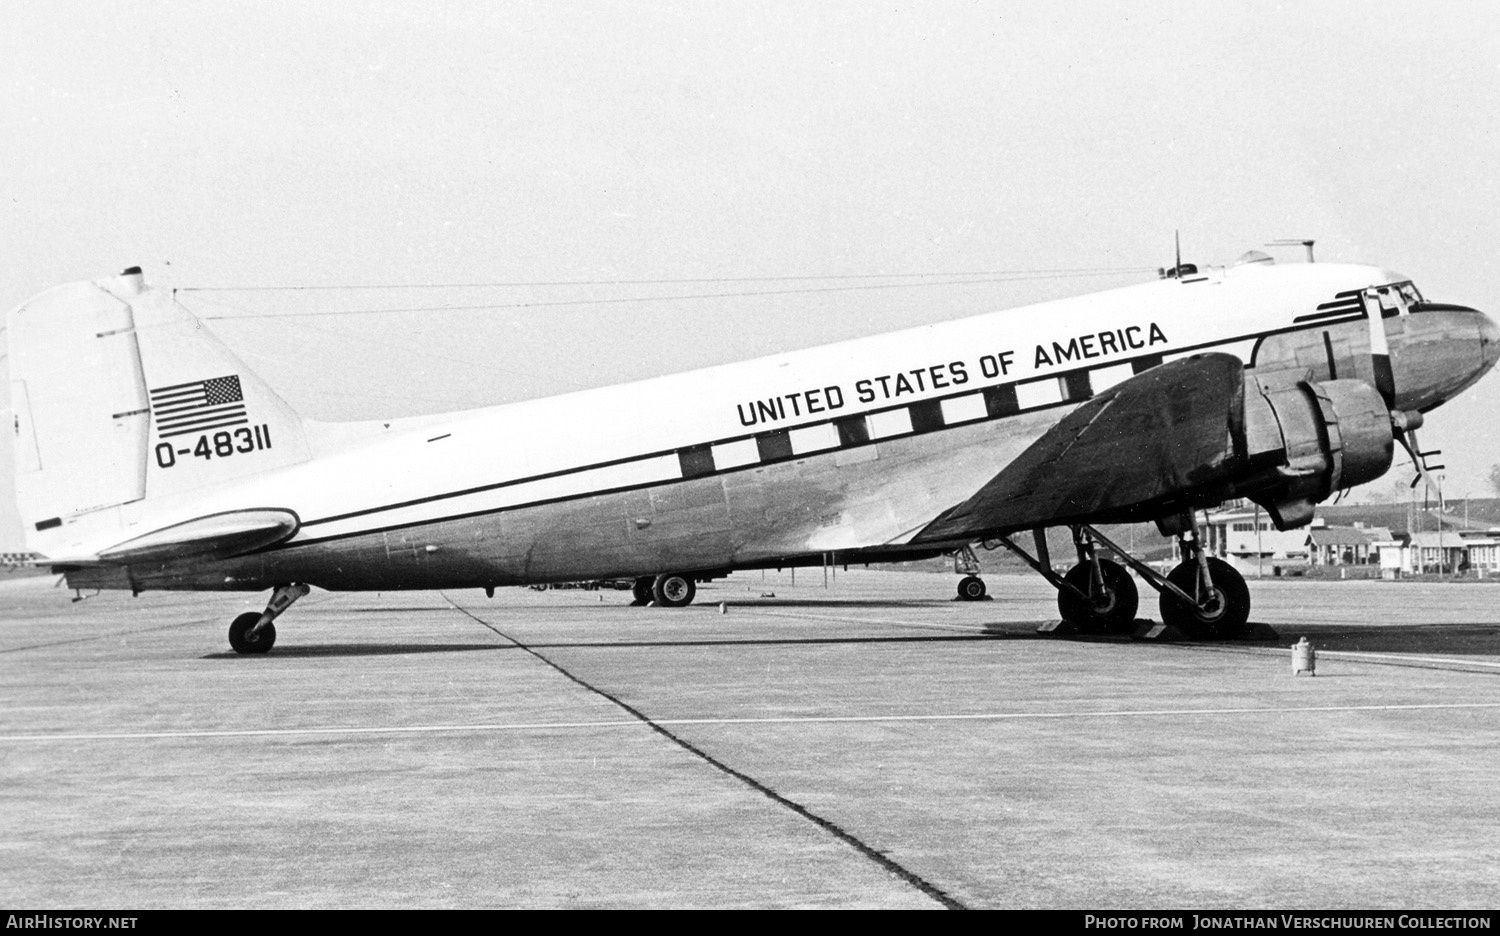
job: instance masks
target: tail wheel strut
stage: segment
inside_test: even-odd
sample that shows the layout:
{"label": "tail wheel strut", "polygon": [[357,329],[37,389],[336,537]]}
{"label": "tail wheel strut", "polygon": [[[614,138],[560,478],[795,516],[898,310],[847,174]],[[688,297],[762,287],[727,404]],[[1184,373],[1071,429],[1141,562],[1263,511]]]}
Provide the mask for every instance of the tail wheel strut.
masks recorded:
{"label": "tail wheel strut", "polygon": [[275,643],[276,631],[272,621],[299,599],[310,592],[310,586],[299,583],[276,586],[264,612],[258,613],[248,612],[235,618],[230,626],[228,637],[232,649],[239,654],[262,654],[268,652]]}

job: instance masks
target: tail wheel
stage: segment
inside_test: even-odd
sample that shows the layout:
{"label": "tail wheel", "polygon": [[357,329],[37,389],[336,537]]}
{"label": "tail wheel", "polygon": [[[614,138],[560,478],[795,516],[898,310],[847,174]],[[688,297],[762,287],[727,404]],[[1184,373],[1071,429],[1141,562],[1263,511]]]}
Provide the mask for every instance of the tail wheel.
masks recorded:
{"label": "tail wheel", "polygon": [[1192,560],[1185,561],[1167,574],[1168,581],[1199,601],[1196,605],[1187,604],[1171,592],[1163,591],[1160,600],[1162,622],[1175,626],[1190,638],[1200,640],[1220,640],[1233,638],[1244,634],[1250,610],[1249,590],[1242,576],[1224,561],[1211,557],[1207,561],[1214,592],[1208,596],[1201,595],[1202,588],[1197,563]]}
{"label": "tail wheel", "polygon": [[958,582],[957,589],[958,599],[968,601],[977,601],[983,599],[987,593],[987,588],[983,580],[976,576],[970,575],[964,577]]}
{"label": "tail wheel", "polygon": [[[1067,589],[1058,589],[1058,608],[1063,619],[1082,627],[1087,631],[1101,633],[1127,633],[1134,624],[1139,606],[1138,590],[1134,580],[1122,567],[1112,561],[1100,559],[1099,566],[1104,585],[1104,594],[1092,598],[1080,596]],[[1064,581],[1086,596],[1090,596],[1092,572],[1090,563],[1079,563],[1064,576]]]}
{"label": "tail wheel", "polygon": [[229,628],[229,643],[234,651],[241,654],[263,654],[269,651],[274,644],[276,637],[274,623],[269,623],[251,638],[250,632],[262,615],[258,612],[248,612],[235,618]]}
{"label": "tail wheel", "polygon": [[691,577],[677,573],[668,573],[657,576],[653,585],[653,597],[658,606],[671,607],[682,607],[692,603],[696,593],[696,584]]}

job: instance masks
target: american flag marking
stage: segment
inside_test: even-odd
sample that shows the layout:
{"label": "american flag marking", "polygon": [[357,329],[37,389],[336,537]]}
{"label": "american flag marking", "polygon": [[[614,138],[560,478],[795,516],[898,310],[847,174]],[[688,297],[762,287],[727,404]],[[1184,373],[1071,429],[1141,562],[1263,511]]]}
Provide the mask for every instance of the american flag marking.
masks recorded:
{"label": "american flag marking", "polygon": [[204,432],[248,423],[240,381],[237,374],[157,388],[150,391],[152,410],[156,420],[159,438],[163,439],[186,434]]}

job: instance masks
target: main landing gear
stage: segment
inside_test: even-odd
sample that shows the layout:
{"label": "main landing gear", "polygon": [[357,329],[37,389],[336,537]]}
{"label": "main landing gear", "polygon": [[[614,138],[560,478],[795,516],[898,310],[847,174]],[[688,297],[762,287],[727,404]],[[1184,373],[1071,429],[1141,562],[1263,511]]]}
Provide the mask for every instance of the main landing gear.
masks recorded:
{"label": "main landing gear", "polygon": [[664,573],[653,577],[647,576],[637,578],[632,587],[632,606],[643,606],[653,603],[661,607],[684,607],[692,602],[696,594],[696,582],[692,576],[680,573]]}
{"label": "main landing gear", "polygon": [[1189,636],[1201,640],[1220,640],[1241,636],[1245,631],[1250,608],[1250,600],[1248,588],[1242,576],[1225,562],[1217,558],[1200,556],[1197,560],[1187,559],[1168,574],[1167,581],[1179,591],[1163,590],[1161,594],[1160,609],[1163,622],[1174,626]]}
{"label": "main landing gear", "polygon": [[1131,632],[1139,605],[1138,591],[1133,579],[1119,563],[1099,557],[1099,546],[1104,546],[1160,593],[1160,610],[1163,623],[1172,625],[1192,640],[1223,640],[1242,635],[1251,609],[1249,591],[1242,576],[1224,561],[1207,555],[1201,545],[1195,513],[1188,512],[1159,523],[1164,533],[1176,533],[1184,561],[1165,576],[1134,558],[1089,525],[1071,526],[1079,563],[1061,577],[1052,570],[1044,529],[1033,530],[1036,558],[1030,555],[1007,536],[983,543],[987,549],[1005,545],[1058,589],[1058,608],[1063,619],[1085,633],[1118,634]]}
{"label": "main landing gear", "polygon": [[954,554],[954,572],[963,576],[957,584],[957,601],[980,601],[987,600],[987,586],[979,576],[981,569],[980,563],[971,546],[966,545]]}
{"label": "main landing gear", "polygon": [[229,628],[228,638],[232,649],[239,654],[263,654],[268,652],[274,644],[276,637],[276,630],[272,621],[296,601],[310,592],[310,586],[298,583],[279,586],[275,588],[264,613],[248,612],[235,618]]}

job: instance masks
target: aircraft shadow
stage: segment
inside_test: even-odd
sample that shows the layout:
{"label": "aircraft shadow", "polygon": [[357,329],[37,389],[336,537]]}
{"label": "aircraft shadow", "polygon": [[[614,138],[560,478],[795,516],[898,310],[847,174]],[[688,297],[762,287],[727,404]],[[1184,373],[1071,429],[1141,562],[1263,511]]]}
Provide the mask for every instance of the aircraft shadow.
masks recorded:
{"label": "aircraft shadow", "polygon": [[1007,633],[987,633],[937,635],[804,638],[735,638],[696,640],[621,641],[532,643],[526,645],[530,650],[575,648],[608,649],[691,647],[834,645],[850,645],[896,643],[928,643],[993,641],[1017,636]]}
{"label": "aircraft shadow", "polygon": [[407,606],[385,607],[353,607],[347,608],[337,607],[328,609],[342,613],[359,613],[363,614],[376,613],[410,613],[433,612],[450,612],[455,609],[449,605],[441,606]]}
{"label": "aircraft shadow", "polygon": [[1434,654],[1453,656],[1471,655],[1500,657],[1500,624],[1453,624],[1429,623],[1404,625],[1358,626],[1316,625],[1312,626],[1284,626],[1280,629],[1292,642],[1305,635],[1318,650]]}
{"label": "aircraft shadow", "polygon": [[[1374,627],[1352,627],[1333,625],[1282,627],[1283,635],[1262,624],[1253,625],[1261,635],[1215,643],[1226,647],[1280,643],[1289,644],[1306,635],[1318,650],[1394,653],[1488,656],[1500,658],[1500,626],[1461,624],[1394,625]],[[1138,644],[1132,635],[1044,633],[1036,630],[1041,622],[998,622],[981,625],[976,632],[941,634],[817,637],[566,641],[527,643],[525,647],[532,650],[748,647],[843,645],[971,643],[1003,640]],[[523,647],[513,643],[395,644],[318,644],[304,645],[288,642],[273,649],[270,658],[328,658],[517,650]],[[227,651],[202,655],[205,660],[245,659],[241,654]]]}
{"label": "aircraft shadow", "polygon": [[[843,644],[928,643],[979,642],[1025,636],[1008,633],[976,633],[971,634],[823,638],[794,638],[619,641],[592,641],[529,643],[523,648],[533,650],[586,649],[624,649],[692,647],[767,646]],[[506,650],[511,651],[524,649],[518,644],[396,644],[302,645],[276,646],[265,658],[324,658]],[[203,660],[246,659],[245,655],[228,651],[202,655]]]}
{"label": "aircraft shadow", "polygon": [[[470,652],[479,651],[514,650],[519,648],[513,644],[326,644],[300,645],[289,642],[275,647],[266,658],[296,658],[347,657]],[[205,660],[244,659],[248,656],[230,651],[206,654],[199,658]]]}
{"label": "aircraft shadow", "polygon": [[[732,600],[722,599],[731,609],[737,607],[748,609],[787,607],[808,608],[875,608],[943,606],[955,602],[951,599],[928,598],[886,599],[826,599],[822,600],[770,597],[746,597]],[[717,605],[718,601],[706,601],[703,606],[710,609]]]}

